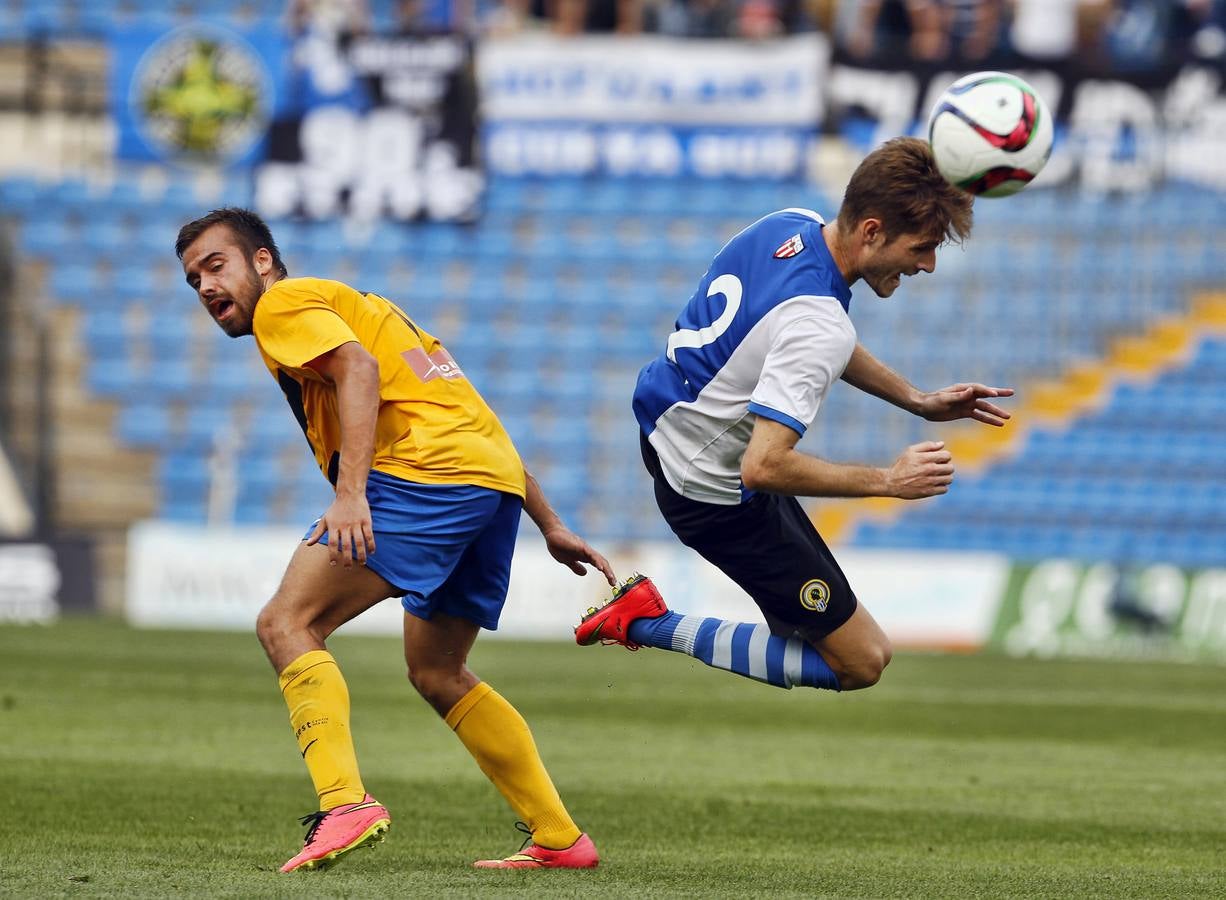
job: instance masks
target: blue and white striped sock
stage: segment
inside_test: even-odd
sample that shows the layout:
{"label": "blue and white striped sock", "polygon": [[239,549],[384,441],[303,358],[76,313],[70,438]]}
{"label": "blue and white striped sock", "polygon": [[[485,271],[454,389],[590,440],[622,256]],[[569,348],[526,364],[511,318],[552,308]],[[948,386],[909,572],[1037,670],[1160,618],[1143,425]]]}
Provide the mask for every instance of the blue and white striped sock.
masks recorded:
{"label": "blue and white striped sock", "polygon": [[686,654],[714,667],[787,689],[797,686],[841,690],[837,676],[813,646],[798,637],[786,638],[772,634],[766,624],[739,623],[719,619],[685,615],[672,611],[655,619],[639,619],[631,623],[628,636],[634,643]]}

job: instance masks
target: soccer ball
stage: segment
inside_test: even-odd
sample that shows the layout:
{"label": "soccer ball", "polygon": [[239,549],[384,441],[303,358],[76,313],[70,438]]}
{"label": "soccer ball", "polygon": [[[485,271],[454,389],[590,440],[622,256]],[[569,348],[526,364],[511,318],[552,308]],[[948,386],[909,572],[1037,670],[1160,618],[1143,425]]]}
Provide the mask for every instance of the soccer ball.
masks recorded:
{"label": "soccer ball", "polygon": [[1053,123],[1049,110],[1031,86],[1014,75],[998,72],[980,72],[968,75],[953,83],[938,99],[929,117],[928,138],[939,170],[948,181],[972,194],[988,197],[1008,196],[1021,190],[1040,172],[1050,155],[1053,141]]}

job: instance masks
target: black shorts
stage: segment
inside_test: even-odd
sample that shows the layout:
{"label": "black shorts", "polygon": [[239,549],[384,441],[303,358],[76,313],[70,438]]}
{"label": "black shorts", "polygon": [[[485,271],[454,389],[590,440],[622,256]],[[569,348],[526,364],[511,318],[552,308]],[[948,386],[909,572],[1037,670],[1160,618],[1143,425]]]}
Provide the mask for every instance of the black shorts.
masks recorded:
{"label": "black shorts", "polygon": [[856,610],[857,600],[836,560],[795,497],[756,492],[747,502],[733,506],[696,501],[678,494],[664,478],[657,455],[644,435],[640,434],[643,460],[654,480],[656,501],[664,517],[679,539],[721,570],[753,598],[776,633],[798,633],[809,639],[825,637],[846,622]]}

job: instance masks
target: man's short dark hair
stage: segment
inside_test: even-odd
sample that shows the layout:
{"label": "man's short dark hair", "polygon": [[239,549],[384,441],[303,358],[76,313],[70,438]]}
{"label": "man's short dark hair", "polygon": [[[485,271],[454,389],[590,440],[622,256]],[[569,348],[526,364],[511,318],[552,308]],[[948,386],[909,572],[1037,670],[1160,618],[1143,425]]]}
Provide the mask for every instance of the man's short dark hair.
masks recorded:
{"label": "man's short dark hair", "polygon": [[268,249],[274,264],[284,278],[288,272],[268,226],[258,214],[244,208],[228,207],[214,210],[207,214],[184,225],[179,231],[175,246],[177,256],[181,260],[186,249],[208,229],[215,225],[224,225],[229,228],[250,260],[260,248]]}
{"label": "man's short dark hair", "polygon": [[866,218],[879,218],[888,239],[892,240],[903,234],[922,234],[943,241],[963,242],[970,235],[973,218],[973,196],[950,183],[939,173],[930,147],[924,140],[901,137],[891,139],[868,155],[857,168],[848,185],[837,218],[840,229],[852,230]]}

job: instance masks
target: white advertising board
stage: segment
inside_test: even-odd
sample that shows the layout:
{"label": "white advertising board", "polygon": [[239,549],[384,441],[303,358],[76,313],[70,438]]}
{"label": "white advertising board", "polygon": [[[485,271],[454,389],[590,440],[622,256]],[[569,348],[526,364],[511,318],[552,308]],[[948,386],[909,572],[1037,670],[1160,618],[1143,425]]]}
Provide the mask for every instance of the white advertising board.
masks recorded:
{"label": "white advertising board", "polygon": [[[134,625],[145,627],[251,629],[260,608],[276,589],[286,564],[302,536],[299,528],[208,529],[149,522],[136,525],[130,534],[127,618]],[[989,555],[896,553],[846,550],[839,557],[857,594],[898,646],[971,649],[984,644],[996,616],[1009,571],[1007,560]],[[583,610],[608,598],[609,590],[597,574],[579,578],[549,557],[534,530],[524,529],[513,564],[510,590],[498,636],[530,639],[568,639]],[[683,545],[667,542],[604,546],[620,578],[638,571],[650,574],[672,607],[688,613],[746,621],[762,620],[753,602],[717,570]],[[389,599],[344,627],[347,633],[400,633],[402,615],[398,602]]]}

